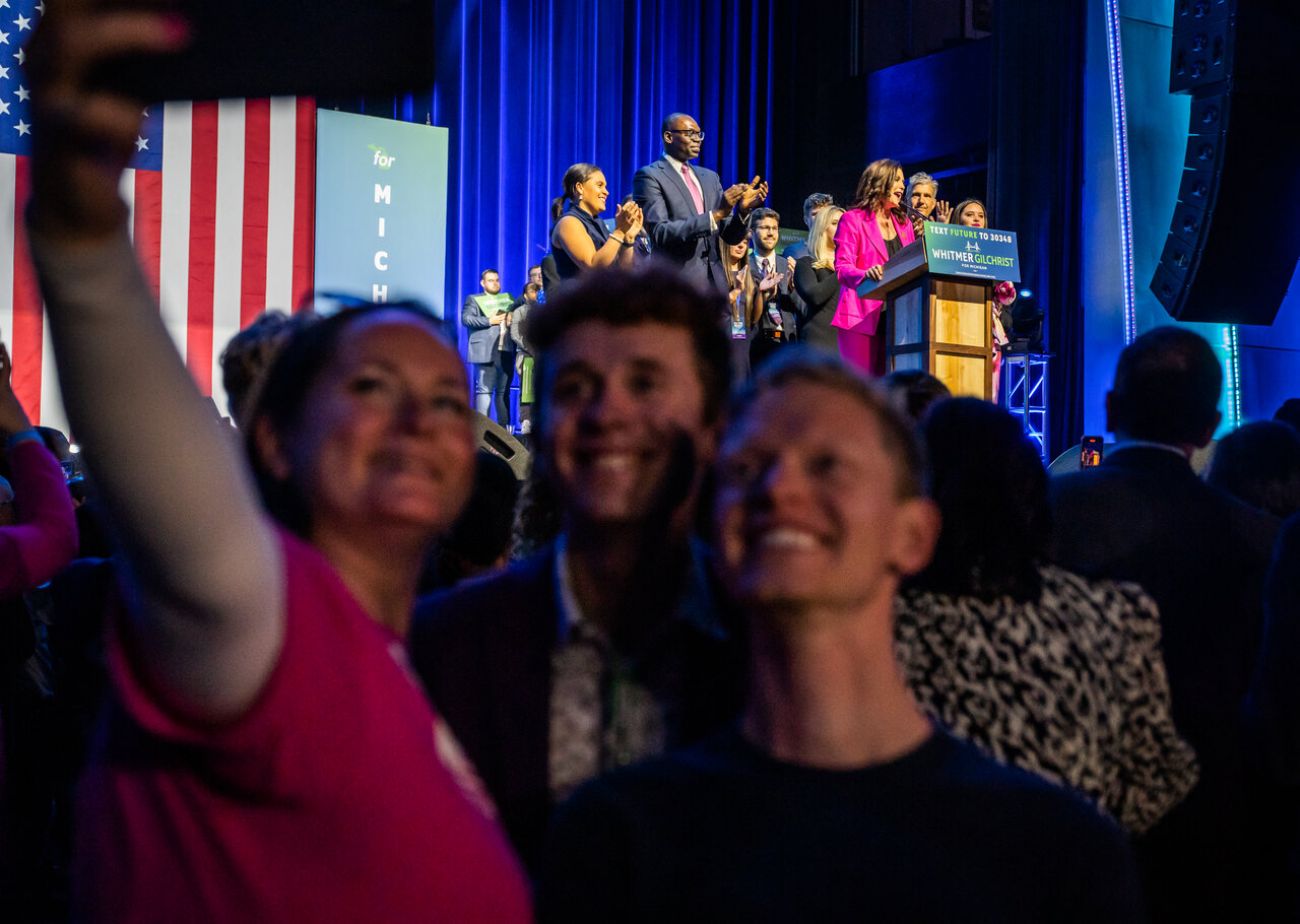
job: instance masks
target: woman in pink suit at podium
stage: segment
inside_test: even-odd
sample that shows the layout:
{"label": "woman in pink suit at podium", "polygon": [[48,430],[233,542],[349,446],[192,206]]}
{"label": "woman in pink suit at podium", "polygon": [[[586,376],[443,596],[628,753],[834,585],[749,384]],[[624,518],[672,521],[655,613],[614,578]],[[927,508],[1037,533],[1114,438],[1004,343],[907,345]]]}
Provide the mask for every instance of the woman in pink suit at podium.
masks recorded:
{"label": "woman in pink suit at podium", "polygon": [[874,377],[885,375],[885,328],[883,322],[884,301],[858,297],[855,290],[866,279],[879,280],[883,274],[883,263],[916,238],[913,226],[898,210],[905,190],[904,172],[897,161],[880,158],[865,168],[858,183],[853,204],[843,215],[836,236],[835,268],[842,289],[831,324],[837,328],[840,353],[845,360]]}

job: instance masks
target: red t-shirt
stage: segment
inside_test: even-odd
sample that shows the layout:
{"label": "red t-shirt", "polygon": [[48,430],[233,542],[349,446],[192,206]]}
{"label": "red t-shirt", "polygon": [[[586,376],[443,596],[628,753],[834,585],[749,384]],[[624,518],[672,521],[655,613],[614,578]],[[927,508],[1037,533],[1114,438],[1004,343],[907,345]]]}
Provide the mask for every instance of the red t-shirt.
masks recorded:
{"label": "red t-shirt", "polygon": [[313,922],[519,922],[531,920],[527,884],[500,831],[465,796],[435,749],[435,717],[406,666],[402,641],[368,617],[324,558],[301,540],[282,533],[287,602],[286,633],[280,658],[254,706],[236,722],[216,727],[203,727],[169,713],[140,677],[115,630],[109,632],[108,657],[114,692],[106,726],[78,792],[77,903],[80,918],[110,922]]}

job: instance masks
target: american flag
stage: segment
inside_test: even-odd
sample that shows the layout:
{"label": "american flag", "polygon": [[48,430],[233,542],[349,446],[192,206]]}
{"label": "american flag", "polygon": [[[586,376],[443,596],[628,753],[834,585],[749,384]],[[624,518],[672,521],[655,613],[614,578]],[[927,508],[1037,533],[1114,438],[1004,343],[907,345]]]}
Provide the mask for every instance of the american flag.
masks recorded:
{"label": "american flag", "polygon": [[[226,410],[217,361],[225,341],[267,307],[296,308],[314,288],[315,103],[307,99],[277,98],[194,103],[178,102],[149,106],[132,162],[122,179],[122,193],[131,210],[131,229],[139,257],[161,303],[164,320],[200,388]],[[12,354],[14,389],[33,421],[67,430],[42,305],[27,254],[22,212],[30,186],[30,91],[23,74],[26,44],[45,6],[39,0],[0,0],[0,271],[0,322],[0,331]]]}

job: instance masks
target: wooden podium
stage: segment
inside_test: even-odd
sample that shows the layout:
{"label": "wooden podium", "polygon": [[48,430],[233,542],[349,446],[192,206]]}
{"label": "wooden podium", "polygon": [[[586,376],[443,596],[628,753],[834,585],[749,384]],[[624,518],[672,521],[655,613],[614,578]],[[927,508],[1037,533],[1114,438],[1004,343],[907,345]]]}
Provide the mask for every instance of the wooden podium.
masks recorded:
{"label": "wooden podium", "polygon": [[927,259],[923,237],[907,245],[885,264],[882,281],[866,280],[857,289],[859,296],[885,300],[886,371],[919,369],[933,374],[957,396],[971,396],[992,400],[992,340],[991,321],[994,282],[969,277],[931,273]]}

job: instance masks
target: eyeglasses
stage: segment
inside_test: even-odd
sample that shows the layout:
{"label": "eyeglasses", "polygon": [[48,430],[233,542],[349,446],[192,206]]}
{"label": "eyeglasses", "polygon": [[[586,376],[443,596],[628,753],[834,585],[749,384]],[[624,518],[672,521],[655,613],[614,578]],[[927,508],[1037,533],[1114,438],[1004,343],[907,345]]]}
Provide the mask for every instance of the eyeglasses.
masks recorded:
{"label": "eyeglasses", "polygon": [[701,130],[669,130],[669,134],[678,134],[692,140],[702,141],[706,134]]}

